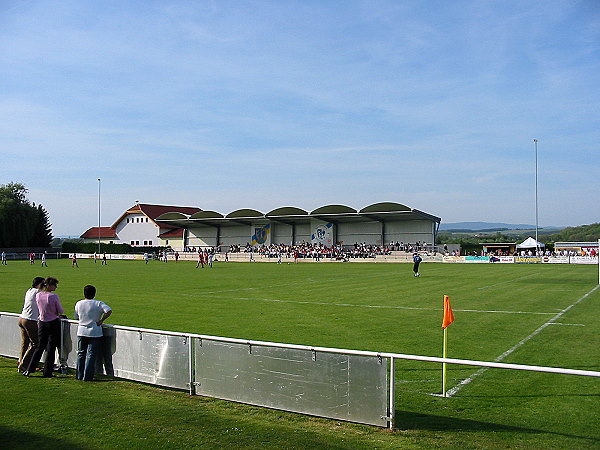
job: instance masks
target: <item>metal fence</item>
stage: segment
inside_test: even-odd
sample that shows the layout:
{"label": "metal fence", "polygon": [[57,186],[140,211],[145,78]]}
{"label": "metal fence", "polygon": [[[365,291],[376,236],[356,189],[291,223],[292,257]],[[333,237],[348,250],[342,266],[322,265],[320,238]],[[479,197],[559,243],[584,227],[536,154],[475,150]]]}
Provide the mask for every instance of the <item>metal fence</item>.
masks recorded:
{"label": "metal fence", "polygon": [[[107,352],[103,361],[99,361],[98,371],[106,371],[102,366],[112,367],[116,377],[188,391],[193,395],[200,395],[305,414],[385,427],[392,426],[388,411],[390,404],[388,396],[390,384],[388,359],[370,355],[356,355],[332,350],[263,342],[118,326],[104,325]],[[18,358],[20,350],[20,336],[17,314],[0,313],[0,355]],[[59,352],[59,362],[71,368],[76,365],[77,321],[63,320],[62,335],[62,346]]]}
{"label": "metal fence", "polygon": [[[395,427],[395,360],[400,359],[510,369],[600,377],[600,372],[580,370],[389,353],[384,353],[316,347],[237,339],[112,325],[104,325],[105,336],[104,357],[98,363],[97,372],[111,373],[120,378],[189,391],[190,395],[200,395],[311,415],[390,428]],[[20,333],[18,325],[18,314],[0,312],[0,355],[18,358],[20,350]],[[62,341],[59,357],[60,364],[73,368],[76,363],[77,321],[63,320]]]}

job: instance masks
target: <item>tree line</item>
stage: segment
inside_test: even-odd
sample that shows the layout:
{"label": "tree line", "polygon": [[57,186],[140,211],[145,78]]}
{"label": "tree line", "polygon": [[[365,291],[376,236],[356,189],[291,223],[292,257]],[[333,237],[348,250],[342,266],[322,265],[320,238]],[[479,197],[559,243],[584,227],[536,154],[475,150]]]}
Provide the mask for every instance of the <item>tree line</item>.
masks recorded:
{"label": "tree line", "polygon": [[0,186],[0,248],[48,247],[49,247],[53,238],[48,212],[40,205],[30,202],[27,198],[28,191],[24,185],[20,183],[11,182]]}

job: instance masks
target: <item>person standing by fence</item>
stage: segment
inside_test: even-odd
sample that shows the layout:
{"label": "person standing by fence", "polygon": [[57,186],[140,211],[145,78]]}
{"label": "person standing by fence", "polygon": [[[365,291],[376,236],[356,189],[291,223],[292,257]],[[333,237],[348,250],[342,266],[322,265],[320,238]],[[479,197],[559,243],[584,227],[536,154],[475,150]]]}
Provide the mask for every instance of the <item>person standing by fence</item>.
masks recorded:
{"label": "person standing by fence", "polygon": [[30,362],[23,375],[28,376],[36,371],[38,364],[45,349],[47,353],[43,371],[43,377],[52,377],[52,373],[54,364],[56,350],[60,347],[61,331],[61,317],[66,318],[64,311],[59,298],[54,292],[57,288],[58,280],[52,277],[47,277],[42,286],[42,290],[36,294],[36,303],[39,311],[38,324],[38,346],[34,352]]}
{"label": "person standing by fence", "polygon": [[21,349],[20,356],[18,360],[18,371],[22,372],[28,367],[33,354],[38,346],[38,318],[39,314],[36,299],[36,295],[42,287],[45,279],[41,277],[35,277],[32,283],[32,287],[25,293],[23,310],[19,318],[18,323],[21,333]]}
{"label": "person standing by fence", "polygon": [[76,303],[74,318],[80,321],[77,329],[78,345],[77,350],[76,379],[86,381],[93,381],[95,372],[96,362],[96,358],[101,354],[103,333],[102,324],[112,313],[112,309],[105,303],[95,299],[96,289],[93,285],[86,285],[84,288],[84,298]]}

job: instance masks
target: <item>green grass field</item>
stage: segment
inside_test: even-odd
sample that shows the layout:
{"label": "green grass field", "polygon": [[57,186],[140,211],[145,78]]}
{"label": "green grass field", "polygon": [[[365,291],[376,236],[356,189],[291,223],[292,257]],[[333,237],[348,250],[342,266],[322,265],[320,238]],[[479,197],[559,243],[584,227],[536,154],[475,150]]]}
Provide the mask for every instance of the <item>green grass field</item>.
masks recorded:
{"label": "green grass field", "polygon": [[[114,310],[110,323],[131,326],[298,344],[435,356],[442,356],[442,295],[449,294],[457,321],[449,327],[449,357],[516,363],[600,371],[600,293],[597,266],[537,265],[479,265],[423,264],[421,278],[414,278],[409,264],[310,264],[216,263],[213,269],[195,269],[195,263],[111,261],[108,267],[81,259],[79,268],[71,268],[68,260],[50,260],[48,269],[17,261],[1,267],[0,311],[20,312],[23,294],[34,276],[55,276],[60,280],[58,291],[69,318],[85,284],[95,284],[98,290],[97,298],[106,301]],[[594,378],[492,369],[480,373],[446,400],[429,394],[441,392],[441,369],[439,364],[407,361],[397,361],[397,432],[391,433],[375,428],[195,397],[179,392],[123,381],[88,384],[78,383],[70,376],[46,380],[20,377],[14,369],[14,359],[0,358],[0,400],[5,405],[1,413],[0,436],[13,447],[44,446],[48,439],[77,448],[173,447],[324,448],[600,448],[600,379]],[[480,369],[467,366],[449,366],[448,389],[475,374]],[[19,398],[35,402],[35,418]],[[542,327],[567,308],[554,324]],[[96,410],[88,416],[88,407]],[[90,430],[99,426],[99,434]]]}

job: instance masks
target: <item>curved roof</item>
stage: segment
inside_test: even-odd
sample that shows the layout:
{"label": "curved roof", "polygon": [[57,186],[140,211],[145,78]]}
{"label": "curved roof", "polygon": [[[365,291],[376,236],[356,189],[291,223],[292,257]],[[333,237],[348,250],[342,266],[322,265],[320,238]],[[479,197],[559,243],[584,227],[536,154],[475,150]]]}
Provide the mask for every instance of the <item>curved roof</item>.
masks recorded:
{"label": "curved roof", "polygon": [[252,209],[240,209],[235,211],[234,211],[226,215],[226,218],[261,218],[265,216],[262,212]]}
{"label": "curved roof", "polygon": [[281,207],[273,210],[266,214],[266,216],[281,216],[302,215],[306,215],[310,214],[306,211],[300,208],[294,207]]}
{"label": "curved roof", "polygon": [[240,224],[250,225],[267,220],[285,223],[290,225],[308,223],[314,219],[337,223],[346,222],[360,222],[371,221],[384,222],[389,221],[430,220],[439,224],[440,218],[396,202],[381,202],[364,207],[359,211],[345,205],[335,204],[322,206],[310,212],[297,207],[289,206],[280,207],[272,210],[266,214],[254,209],[244,208],[233,211],[226,215],[213,211],[197,211],[188,215],[181,212],[168,211],[159,217],[163,227],[168,225],[180,227],[198,226],[202,225],[215,227]]}
{"label": "curved roof", "polygon": [[312,215],[327,214],[356,214],[357,212],[356,210],[350,207],[343,205],[327,205],[316,209],[310,213]]}
{"label": "curved roof", "polygon": [[206,210],[207,211],[202,211],[194,214],[190,216],[190,219],[207,219],[220,218],[224,218],[224,216],[220,213],[214,211],[210,211]]}
{"label": "curved roof", "polygon": [[156,217],[156,220],[178,220],[187,219],[189,216],[183,213],[177,212],[166,212]]}
{"label": "curved roof", "polygon": [[408,207],[408,206],[397,203],[391,202],[382,202],[370,205],[360,210],[360,213],[372,213],[389,212],[412,211],[412,208]]}

